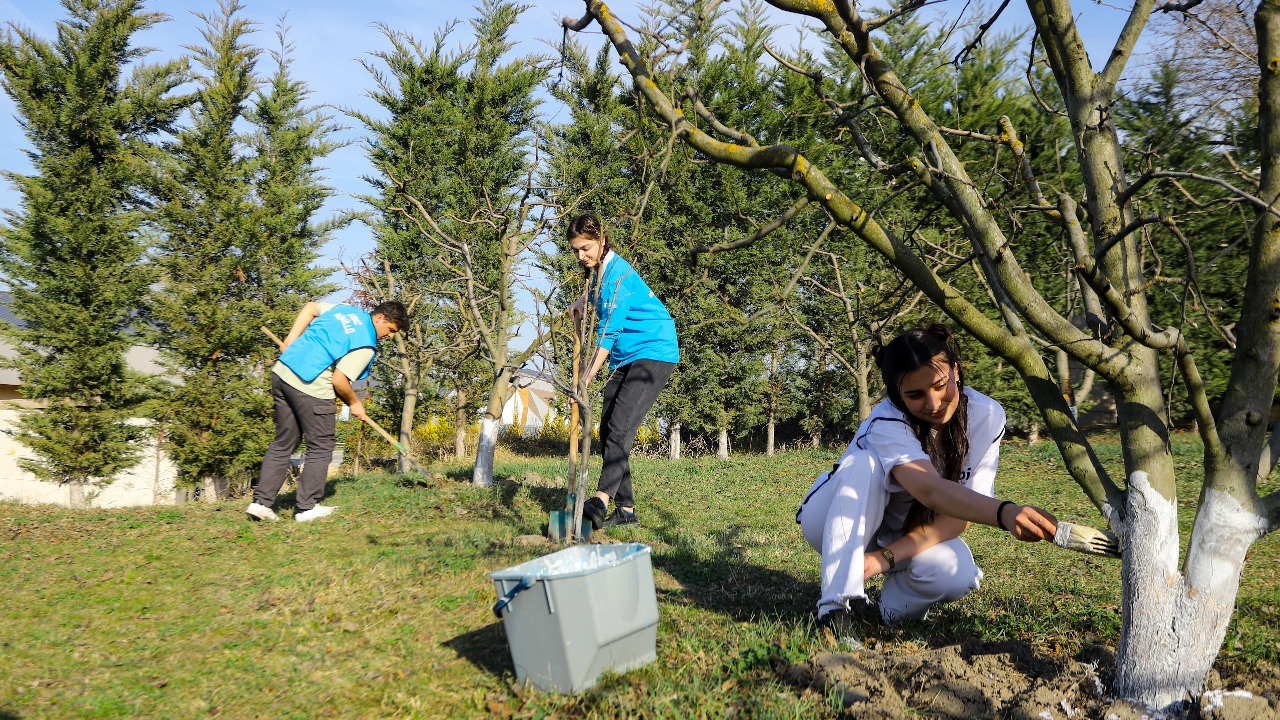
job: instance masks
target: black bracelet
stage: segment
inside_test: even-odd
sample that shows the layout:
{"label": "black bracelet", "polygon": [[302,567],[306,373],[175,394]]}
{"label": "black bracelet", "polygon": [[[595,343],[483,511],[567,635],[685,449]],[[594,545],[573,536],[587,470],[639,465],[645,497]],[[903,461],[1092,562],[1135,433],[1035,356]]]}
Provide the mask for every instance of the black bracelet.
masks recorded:
{"label": "black bracelet", "polygon": [[1006,500],[1001,503],[998,508],[996,514],[996,525],[1003,531],[1008,532],[1008,528],[1006,528],[1002,520],[1002,510],[1008,505],[1016,504],[1012,501]]}

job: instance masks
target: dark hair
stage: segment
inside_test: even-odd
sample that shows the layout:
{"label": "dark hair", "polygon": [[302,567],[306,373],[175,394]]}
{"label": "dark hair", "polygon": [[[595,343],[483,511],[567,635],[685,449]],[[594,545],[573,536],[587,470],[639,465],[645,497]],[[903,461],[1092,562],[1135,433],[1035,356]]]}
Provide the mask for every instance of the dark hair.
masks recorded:
{"label": "dark hair", "polygon": [[607,231],[596,215],[592,213],[584,213],[570,219],[566,228],[566,239],[570,242],[581,235],[601,242],[605,251],[611,249]]}
{"label": "dark hair", "polygon": [[381,314],[387,322],[392,323],[399,329],[405,329],[408,324],[408,314],[406,308],[401,302],[393,300],[389,300],[378,304],[370,311],[370,315]]}
{"label": "dark hair", "polygon": [[[908,329],[886,345],[874,348],[872,353],[881,374],[889,400],[903,413],[943,479],[959,482],[969,448],[967,406],[967,397],[964,392],[964,378],[956,339],[950,327],[939,322],[928,325]],[[902,399],[900,386],[904,376],[923,367],[933,366],[940,355],[957,371],[958,406],[950,421],[935,434],[932,426],[916,417],[908,410]],[[908,516],[907,530],[931,522],[935,513],[917,501]]]}

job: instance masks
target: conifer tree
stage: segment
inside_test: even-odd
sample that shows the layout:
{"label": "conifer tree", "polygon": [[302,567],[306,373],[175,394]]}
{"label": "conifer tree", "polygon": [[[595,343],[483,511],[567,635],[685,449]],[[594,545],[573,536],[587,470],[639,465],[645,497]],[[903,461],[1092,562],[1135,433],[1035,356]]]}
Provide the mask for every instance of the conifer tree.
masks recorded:
{"label": "conifer tree", "polygon": [[[514,306],[527,247],[540,235],[539,225],[548,208],[538,208],[528,184],[536,157],[533,134],[538,101],[533,92],[547,76],[545,60],[534,56],[510,58],[509,32],[527,6],[501,0],[486,0],[472,24],[475,40],[467,49],[451,53],[444,48],[455,22],[438,33],[430,51],[406,34],[384,29],[394,49],[374,55],[387,66],[390,75],[369,64],[379,86],[373,96],[391,115],[386,120],[353,113],[370,131],[371,157],[380,175],[368,179],[379,193],[367,199],[378,212],[374,227],[378,242],[378,266],[384,265],[403,287],[412,288],[427,302],[447,306],[454,319],[445,322],[470,336],[468,351],[450,366],[477,368],[483,403],[481,432],[473,478],[478,485],[491,483],[493,453],[502,407],[514,391],[509,378],[536,348],[512,349],[520,317]],[[436,311],[422,317],[441,317]]]}
{"label": "conifer tree", "polygon": [[109,484],[116,473],[137,463],[143,428],[127,421],[137,416],[144,393],[138,377],[125,366],[125,352],[137,340],[131,331],[150,278],[144,265],[142,236],[148,218],[146,200],[156,136],[171,129],[186,100],[174,92],[185,76],[181,62],[137,66],[145,51],[131,44],[135,34],[164,20],[162,15],[144,12],[140,0],[62,0],[69,17],[58,24],[57,40],[48,43],[28,29],[12,26],[0,42],[0,63],[5,91],[14,99],[30,148],[33,174],[5,173],[21,194],[22,208],[9,211],[0,236],[0,269],[12,295],[11,307],[22,326],[2,328],[19,353],[12,363],[22,376],[24,395],[46,407],[22,414],[19,439],[37,454],[23,466],[45,481],[69,485],[73,505],[85,504],[87,487]]}
{"label": "conifer tree", "polygon": [[[205,45],[192,49],[203,70],[190,120],[173,145],[161,214],[164,234],[155,248],[161,283],[149,306],[157,340],[169,369],[180,379],[162,401],[161,415],[167,428],[168,452],[178,467],[180,484],[200,488],[208,501],[224,496],[230,482],[245,487],[270,438],[271,401],[265,383],[267,362],[275,351],[260,333],[259,326],[286,327],[303,303],[326,289],[318,281],[322,271],[308,269],[324,231],[309,221],[328,192],[315,180],[313,162],[332,146],[323,140],[327,125],[301,109],[306,89],[289,78],[282,48],[278,71],[268,88],[257,95],[255,110],[249,106],[261,84],[254,70],[262,52],[245,42],[253,24],[237,15],[242,7],[234,0],[225,0],[216,15],[201,15]],[[237,125],[251,119],[258,133],[244,134]]]}

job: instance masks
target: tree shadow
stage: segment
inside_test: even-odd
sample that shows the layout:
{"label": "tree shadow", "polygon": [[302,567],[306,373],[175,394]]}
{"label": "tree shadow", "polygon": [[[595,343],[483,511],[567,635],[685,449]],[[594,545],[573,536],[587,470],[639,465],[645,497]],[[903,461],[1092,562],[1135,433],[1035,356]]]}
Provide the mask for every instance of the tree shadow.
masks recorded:
{"label": "tree shadow", "polygon": [[20,720],[21,716],[16,713],[11,711],[7,709],[0,708],[0,720]]}
{"label": "tree shadow", "polygon": [[514,666],[511,659],[503,623],[500,621],[491,623],[479,629],[464,633],[442,643],[478,668],[496,677],[501,677],[505,674],[514,675]]}
{"label": "tree shadow", "polygon": [[[819,583],[799,580],[791,573],[750,562],[747,549],[738,541],[750,528],[734,523],[708,532],[720,541],[709,559],[705,547],[699,551],[689,533],[680,531],[682,523],[676,513],[651,508],[646,515],[644,530],[667,547],[651,557],[654,566],[669,574],[681,584],[680,589],[662,589],[657,592],[664,602],[672,604],[689,604],[720,613],[744,623],[765,616],[791,622],[810,622],[819,592]],[[656,514],[660,522],[648,521]]]}

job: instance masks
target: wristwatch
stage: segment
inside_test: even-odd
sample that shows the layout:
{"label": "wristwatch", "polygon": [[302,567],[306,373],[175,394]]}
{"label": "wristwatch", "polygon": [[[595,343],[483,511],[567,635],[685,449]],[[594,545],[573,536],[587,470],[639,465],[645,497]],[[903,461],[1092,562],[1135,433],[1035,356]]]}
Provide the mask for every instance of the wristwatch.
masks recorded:
{"label": "wristwatch", "polygon": [[893,569],[895,566],[895,557],[892,551],[887,548],[881,548],[880,552],[885,559],[888,563],[889,569]]}

